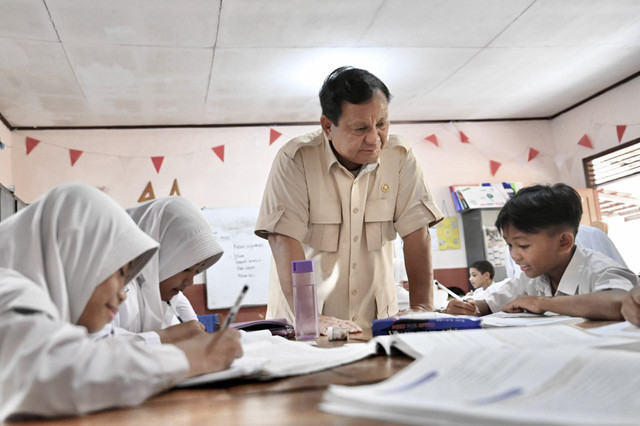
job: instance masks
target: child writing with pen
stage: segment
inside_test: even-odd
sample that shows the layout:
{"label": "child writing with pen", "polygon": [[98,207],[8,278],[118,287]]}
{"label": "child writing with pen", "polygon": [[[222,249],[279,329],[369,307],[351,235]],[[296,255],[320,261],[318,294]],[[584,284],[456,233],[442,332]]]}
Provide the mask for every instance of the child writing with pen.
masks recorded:
{"label": "child writing with pen", "polygon": [[0,224],[0,384],[0,424],[8,417],[18,415],[57,416],[84,413],[108,408],[138,405],[150,396],[168,388],[188,377],[226,369],[242,352],[237,331],[231,330],[211,335],[202,333],[174,344],[150,346],[126,339],[93,340],[87,334],[97,331],[113,318],[121,301],[125,298],[124,285],[146,265],[157,250],[157,243],[142,232],[125,212],[103,192],[85,185],[67,184],[53,189],[29,206]]}
{"label": "child writing with pen", "polygon": [[582,213],[580,196],[574,189],[564,184],[557,184],[552,186],[535,185],[521,190],[504,205],[497,218],[496,225],[503,234],[513,260],[522,268],[523,274],[507,282],[497,291],[480,301],[451,301],[445,312],[453,314],[484,315],[501,310],[514,313],[526,311],[540,314],[548,311],[565,315],[604,320],[622,320],[621,304],[628,291],[639,285],[637,277],[630,271],[609,258],[597,252],[575,246],[575,239]]}
{"label": "child writing with pen", "polygon": [[218,244],[206,219],[196,206],[185,198],[173,196],[156,199],[127,209],[127,212],[144,232],[160,244],[158,255],[154,256],[137,277],[126,288],[128,297],[121,307],[117,316],[111,324],[95,336],[100,338],[110,334],[130,336],[134,333],[149,344],[170,343],[204,332],[204,327],[197,319],[197,315],[181,291],[192,284],[195,275],[205,270],[219,260],[223,253],[222,247]]}

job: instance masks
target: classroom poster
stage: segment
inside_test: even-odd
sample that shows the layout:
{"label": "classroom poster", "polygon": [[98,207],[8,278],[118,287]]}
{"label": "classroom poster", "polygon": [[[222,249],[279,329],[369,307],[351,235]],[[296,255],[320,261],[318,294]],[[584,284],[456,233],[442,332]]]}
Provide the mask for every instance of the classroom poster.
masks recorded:
{"label": "classroom poster", "polygon": [[438,246],[439,250],[453,250],[461,248],[458,221],[456,217],[445,217],[436,227],[438,239]]}

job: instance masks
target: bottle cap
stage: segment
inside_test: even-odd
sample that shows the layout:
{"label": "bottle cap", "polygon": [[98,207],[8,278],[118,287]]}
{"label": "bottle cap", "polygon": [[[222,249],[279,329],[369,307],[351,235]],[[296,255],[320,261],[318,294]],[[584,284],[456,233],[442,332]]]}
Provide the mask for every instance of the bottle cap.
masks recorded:
{"label": "bottle cap", "polygon": [[301,260],[297,261],[293,261],[292,264],[292,273],[305,273],[314,272],[314,265],[313,260]]}

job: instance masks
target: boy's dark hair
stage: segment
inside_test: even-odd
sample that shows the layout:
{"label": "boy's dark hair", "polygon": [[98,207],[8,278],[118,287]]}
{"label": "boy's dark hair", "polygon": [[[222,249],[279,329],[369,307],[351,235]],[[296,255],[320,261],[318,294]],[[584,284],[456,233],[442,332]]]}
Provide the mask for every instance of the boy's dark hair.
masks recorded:
{"label": "boy's dark hair", "polygon": [[470,268],[475,268],[482,274],[489,272],[490,279],[493,279],[495,272],[494,266],[488,261],[484,260],[480,260],[475,262],[470,265]]}
{"label": "boy's dark hair", "polygon": [[336,127],[342,112],[341,108],[344,101],[354,104],[361,104],[370,100],[374,95],[376,90],[381,90],[389,104],[391,99],[391,95],[387,87],[379,78],[367,71],[349,66],[343,66],[335,70],[327,76],[319,93],[322,112]]}
{"label": "boy's dark hair", "polygon": [[577,233],[582,214],[581,196],[571,187],[565,184],[559,183],[552,186],[548,185],[538,185],[527,187],[522,189],[504,205],[498,215],[495,225],[501,231],[508,225],[527,233],[535,233],[555,227],[562,226],[568,227],[572,230],[574,237]]}

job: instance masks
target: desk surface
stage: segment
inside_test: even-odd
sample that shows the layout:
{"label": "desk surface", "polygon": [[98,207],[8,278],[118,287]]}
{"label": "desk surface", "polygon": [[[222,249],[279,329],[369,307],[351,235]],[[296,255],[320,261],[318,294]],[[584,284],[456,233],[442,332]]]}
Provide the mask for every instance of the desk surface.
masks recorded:
{"label": "desk surface", "polygon": [[[50,420],[27,421],[13,423],[21,425],[43,424],[50,425],[82,425],[107,424],[111,426],[126,424],[169,424],[192,425],[217,424],[224,425],[232,424],[325,425],[383,425],[388,423],[334,415],[320,411],[317,407],[327,386],[331,384],[358,385],[379,382],[389,377],[411,363],[411,359],[402,355],[372,357],[332,369],[306,375],[290,377],[266,382],[236,381],[222,385],[188,389],[174,389],[151,398],[138,407],[129,409],[114,409],[79,417]],[[610,322],[588,321],[577,325],[586,328],[604,325]],[[319,347],[339,346],[343,342],[327,342],[325,338],[320,338]],[[367,341],[369,335],[357,336]]]}

